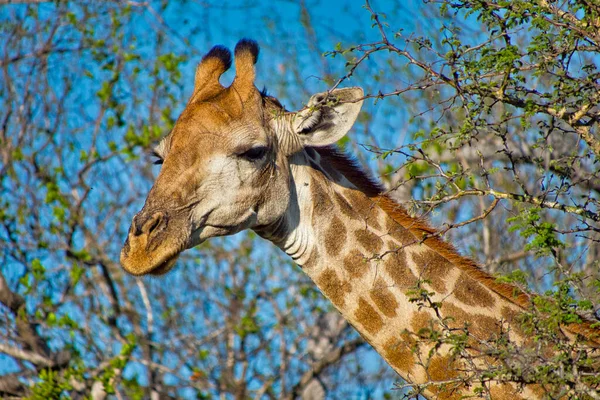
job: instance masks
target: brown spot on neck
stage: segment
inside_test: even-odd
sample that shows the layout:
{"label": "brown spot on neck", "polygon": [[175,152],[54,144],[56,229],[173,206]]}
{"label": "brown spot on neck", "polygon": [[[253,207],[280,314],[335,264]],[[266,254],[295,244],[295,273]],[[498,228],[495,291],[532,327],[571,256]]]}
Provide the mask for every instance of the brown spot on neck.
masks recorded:
{"label": "brown spot on neck", "polygon": [[358,220],[358,213],[343,196],[336,192],[335,195],[335,200],[336,204],[341,212],[347,219],[352,220]]}
{"label": "brown spot on neck", "polygon": [[391,251],[383,257],[384,267],[386,271],[392,279],[395,284],[401,289],[406,289],[415,286],[418,280],[411,271],[407,263],[407,258],[404,249],[393,250],[393,247],[387,251]]}
{"label": "brown spot on neck", "polygon": [[490,393],[492,400],[515,400],[524,399],[524,398],[513,385],[506,383],[502,383],[491,388]]}
{"label": "brown spot on neck", "polygon": [[399,245],[406,246],[417,242],[417,239],[410,232],[410,231],[402,226],[391,217],[387,219],[387,225],[386,227],[388,235],[392,238],[397,241]]}
{"label": "brown spot on neck", "polygon": [[381,312],[383,314],[387,317],[392,318],[396,316],[396,310],[398,307],[398,303],[389,288],[389,284],[381,279],[378,279],[370,293],[371,300],[372,300]]}
{"label": "brown spot on neck", "polygon": [[432,323],[432,316],[428,312],[424,311],[419,311],[414,313],[411,319],[411,328],[413,333],[420,336],[421,334],[429,331],[433,328]]}
{"label": "brown spot on neck", "polygon": [[314,177],[311,179],[310,186],[312,202],[315,205],[314,210],[314,217],[323,218],[328,218],[334,213],[335,209],[334,205],[328,193],[323,185],[320,181],[321,177]]}
{"label": "brown spot on neck", "polygon": [[445,282],[449,273],[454,267],[450,262],[431,249],[426,248],[424,252],[420,253],[414,253],[412,256],[413,261],[417,266],[422,278],[428,280],[435,291],[441,294],[447,293],[446,283]]}
{"label": "brown spot on neck", "polygon": [[365,216],[373,206],[373,203],[367,195],[358,190],[354,189],[348,189],[343,192],[344,197],[348,200],[354,210],[360,215]]}
{"label": "brown spot on neck", "polygon": [[[443,382],[458,377],[460,368],[461,367],[460,363],[449,356],[444,356],[434,355],[429,361],[427,368],[427,373],[432,381],[438,381]],[[449,382],[451,383],[437,384],[439,385],[433,384],[428,388],[431,392],[437,394],[436,399],[452,400],[457,400],[462,398],[462,390],[465,388],[463,382]]]}
{"label": "brown spot on neck", "polygon": [[349,283],[345,283],[341,281],[334,269],[327,269],[321,273],[315,281],[318,286],[325,295],[327,297],[340,309],[344,307],[346,294],[351,293],[351,287]]}
{"label": "brown spot on neck", "polygon": [[502,330],[500,321],[491,317],[477,313],[469,313],[455,305],[446,301],[442,303],[441,312],[442,316],[448,319],[448,327],[455,329],[462,329],[466,327],[469,334],[480,340],[486,341],[492,339],[497,339],[501,333]]}
{"label": "brown spot on neck", "polygon": [[379,314],[365,299],[361,297],[358,302],[358,307],[356,310],[354,315],[357,321],[363,326],[366,331],[372,335],[376,334],[382,329],[383,325],[383,319]]}
{"label": "brown spot on neck", "polygon": [[343,260],[343,266],[345,270],[349,273],[352,278],[360,278],[367,272],[369,267],[369,263],[366,257],[357,249],[353,249]]}
{"label": "brown spot on neck", "polygon": [[453,292],[453,294],[457,299],[465,304],[472,306],[477,306],[491,308],[495,305],[496,302],[490,291],[481,284],[468,276],[466,273],[462,272],[456,282]]}
{"label": "brown spot on neck", "polygon": [[383,230],[379,222],[379,216],[380,212],[382,212],[380,208],[376,206],[376,204],[371,202],[368,208],[365,209],[365,213],[363,216],[366,225],[367,225],[372,229],[380,231]]}
{"label": "brown spot on neck", "polygon": [[501,310],[501,315],[504,320],[510,325],[510,329],[523,338],[528,337],[531,332],[527,332],[524,328],[522,323],[523,319],[519,317],[520,314],[521,313],[508,306],[503,306]]}
{"label": "brown spot on neck", "polygon": [[415,363],[415,356],[411,347],[414,345],[415,341],[408,333],[402,333],[397,339],[395,338],[390,339],[383,344],[383,355],[389,364],[398,370],[405,372],[407,375],[410,374]]}
{"label": "brown spot on neck", "polygon": [[324,243],[327,254],[332,257],[336,257],[340,252],[344,245],[347,239],[347,231],[345,226],[340,218],[336,216],[334,216],[329,226],[326,230],[325,234]]}
{"label": "brown spot on neck", "polygon": [[355,238],[363,248],[369,255],[373,256],[378,255],[381,251],[383,247],[383,242],[381,238],[372,232],[368,229],[361,229],[355,232]]}

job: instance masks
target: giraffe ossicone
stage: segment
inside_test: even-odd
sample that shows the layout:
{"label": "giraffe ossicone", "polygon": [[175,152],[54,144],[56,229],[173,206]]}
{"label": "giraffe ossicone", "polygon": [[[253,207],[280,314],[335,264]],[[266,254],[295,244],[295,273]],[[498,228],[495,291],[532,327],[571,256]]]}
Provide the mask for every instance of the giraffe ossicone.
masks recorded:
{"label": "giraffe ossicone", "polygon": [[[233,234],[250,228],[288,253],[340,312],[393,368],[410,383],[447,382],[443,390],[435,385],[426,386],[425,395],[449,399],[471,394],[474,386],[464,382],[465,366],[452,355],[450,345],[444,344],[435,348],[433,342],[422,339],[423,331],[434,329],[441,316],[453,328],[463,328],[467,323],[474,342],[486,342],[507,333],[517,344],[528,341],[513,320],[530,302],[525,294],[515,292],[513,287],[498,283],[436,236],[423,237],[433,231],[424,223],[411,217],[397,204],[383,193],[383,189],[351,159],[335,150],[334,144],[350,130],[360,111],[364,94],[361,88],[344,88],[314,95],[299,112],[288,112],[275,98],[260,92],[254,85],[259,46],[251,40],[241,40],[236,47],[234,61],[236,75],[230,87],[221,86],[219,78],[231,65],[231,53],[224,46],[215,47],[203,58],[196,71],[194,92],[172,130],[155,149],[164,163],[142,209],[134,218],[121,254],[121,264],[126,271],[134,275],[163,274],[173,268],[180,253],[213,237]],[[485,384],[492,395],[519,398],[539,398],[542,394],[536,385],[517,386],[491,381]],[[426,287],[432,301],[443,304],[438,310],[424,307],[413,300],[416,285]],[[474,357],[481,365],[495,361],[485,357]]]}

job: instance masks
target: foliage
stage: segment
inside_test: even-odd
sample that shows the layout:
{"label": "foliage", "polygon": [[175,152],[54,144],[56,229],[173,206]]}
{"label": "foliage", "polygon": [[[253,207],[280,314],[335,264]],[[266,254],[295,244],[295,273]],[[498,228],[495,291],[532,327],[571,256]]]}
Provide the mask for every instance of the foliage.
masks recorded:
{"label": "foliage", "polygon": [[[132,215],[139,209],[155,173],[146,154],[171,129],[192,88],[194,65],[215,42],[210,31],[217,31],[233,43],[250,32],[228,32],[219,22],[221,12],[236,14],[238,6],[224,7],[218,2],[209,7],[187,2],[59,2],[0,5],[0,71],[0,260],[2,267],[0,278],[0,398],[137,398],[292,397],[308,390],[327,391],[341,397],[387,390],[379,381],[393,381],[389,368],[377,358],[364,368],[358,360],[373,353],[324,300],[286,258],[265,251],[265,245],[252,235],[220,241],[187,253],[173,273],[163,279],[137,279],[125,274],[119,264],[119,253]],[[250,6],[244,10],[263,14],[256,26],[273,17],[270,9]],[[349,375],[363,379],[364,386],[352,385]],[[285,22],[273,18],[273,29]],[[268,40],[262,50],[269,52]]]}
{"label": "foliage", "polygon": [[[599,5],[584,1],[550,2],[542,1],[441,1],[428,2],[433,22],[429,36],[406,34],[368,2],[365,7],[371,14],[372,27],[380,33],[377,41],[338,47],[326,55],[346,57],[349,71],[336,82],[337,86],[363,69],[368,61],[385,53],[391,70],[404,72],[407,83],[391,90],[376,90],[365,96],[381,102],[401,96],[404,104],[413,104],[414,116],[408,129],[413,139],[406,145],[385,149],[370,147],[384,165],[391,191],[416,213],[444,222],[437,234],[447,234],[457,242],[470,244],[474,258],[485,261],[483,268],[491,272],[514,270],[518,272],[502,278],[528,291],[527,283],[545,294],[533,296],[533,308],[523,316],[522,327],[547,352],[531,352],[502,336],[484,346],[502,363],[480,371],[474,367],[467,326],[457,331],[441,319],[426,336],[438,345],[450,344],[464,362],[473,366],[468,384],[479,385],[482,396],[486,390],[486,381],[539,382],[549,398],[596,398],[598,356],[582,341],[570,341],[559,334],[559,326],[588,321],[598,328],[600,296],[597,285],[600,248],[600,153],[598,93],[600,88]],[[428,301],[429,291],[416,287],[414,302],[436,310],[444,305]],[[424,388],[406,384],[417,392]]]}
{"label": "foliage", "polygon": [[[0,163],[0,301],[3,305],[0,347],[0,393],[3,397],[56,398],[128,398],[299,397],[318,380],[332,397],[384,397],[396,379],[350,327],[338,317],[311,284],[277,253],[268,252],[253,235],[217,241],[185,254],[177,270],[160,280],[138,280],[125,275],[118,264],[118,253],[129,222],[149,188],[153,173],[145,154],[171,128],[191,89],[194,63],[224,36],[231,43],[255,33],[264,48],[258,75],[275,96],[297,109],[314,92],[347,84],[365,86],[367,103],[355,130],[356,139],[341,143],[379,171],[391,194],[415,213],[439,223],[439,233],[481,262],[484,269],[532,294],[535,306],[522,316],[521,327],[540,345],[530,353],[504,335],[482,345],[487,355],[503,361],[472,371],[468,381],[485,396],[487,381],[540,382],[548,398],[598,396],[587,388],[600,384],[593,370],[599,360],[579,341],[569,342],[556,333],[558,325],[586,320],[598,323],[600,290],[600,140],[598,133],[600,10],[593,1],[425,1],[411,8],[403,2],[380,1],[355,11],[356,2],[347,2],[336,15],[309,2],[272,2],[294,20],[249,2],[206,2],[206,7],[188,2],[50,2],[1,6]],[[441,317],[414,339],[451,347],[456,357],[471,365],[473,341],[468,329]],[[445,305],[432,301],[423,281],[410,292],[415,303],[439,311]],[[423,387],[398,383],[406,396],[417,396]],[[446,390],[461,382],[436,383]],[[223,23],[232,17],[244,24]],[[336,348],[345,350],[331,359]]]}

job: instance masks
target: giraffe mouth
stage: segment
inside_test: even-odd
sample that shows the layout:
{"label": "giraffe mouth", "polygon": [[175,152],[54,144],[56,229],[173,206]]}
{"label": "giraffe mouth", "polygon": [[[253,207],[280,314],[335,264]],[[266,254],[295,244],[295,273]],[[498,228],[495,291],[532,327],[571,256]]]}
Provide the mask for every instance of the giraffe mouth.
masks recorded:
{"label": "giraffe mouth", "polygon": [[170,271],[174,266],[176,262],[179,257],[179,253],[176,253],[176,254],[168,258],[164,261],[148,272],[148,274],[155,276],[159,276],[164,275]]}
{"label": "giraffe mouth", "polygon": [[131,247],[127,241],[121,253],[121,265],[126,272],[134,276],[141,276],[149,274],[151,275],[158,276],[168,273],[174,266],[181,252],[181,249],[177,249],[169,252],[164,251],[162,255],[151,255],[144,251],[132,251]]}

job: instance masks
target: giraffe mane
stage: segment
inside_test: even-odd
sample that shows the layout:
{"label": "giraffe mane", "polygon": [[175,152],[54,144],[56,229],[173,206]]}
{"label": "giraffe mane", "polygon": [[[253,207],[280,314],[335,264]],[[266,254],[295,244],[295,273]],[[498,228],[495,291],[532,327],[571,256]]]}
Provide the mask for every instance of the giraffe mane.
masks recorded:
{"label": "giraffe mane", "polygon": [[[384,187],[369,174],[365,172],[355,158],[341,151],[334,146],[314,148],[325,161],[343,175],[354,185],[387,213],[392,219],[411,232],[414,236],[469,276],[504,298],[526,310],[534,307],[531,296],[516,286],[500,282],[494,277],[480,268],[476,262],[468,257],[461,255],[452,244],[442,239],[436,229],[432,228],[424,218],[413,217],[408,214],[404,207],[391,198],[385,191]],[[580,323],[574,323],[563,326],[570,332],[582,335],[595,346],[600,347],[600,330],[592,326],[595,322],[581,317],[584,321]]]}

